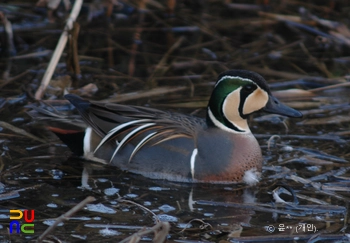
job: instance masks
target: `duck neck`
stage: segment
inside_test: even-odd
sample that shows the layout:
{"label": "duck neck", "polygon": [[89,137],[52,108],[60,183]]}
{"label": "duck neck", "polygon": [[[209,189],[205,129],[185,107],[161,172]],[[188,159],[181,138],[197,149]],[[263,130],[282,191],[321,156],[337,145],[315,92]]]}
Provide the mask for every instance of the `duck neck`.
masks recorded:
{"label": "duck neck", "polygon": [[225,131],[238,134],[246,134],[251,133],[246,119],[242,119],[240,116],[236,117],[232,116],[228,118],[225,116],[223,112],[220,112],[213,110],[210,109],[210,106],[208,106],[207,115],[206,119],[208,127],[216,127]]}

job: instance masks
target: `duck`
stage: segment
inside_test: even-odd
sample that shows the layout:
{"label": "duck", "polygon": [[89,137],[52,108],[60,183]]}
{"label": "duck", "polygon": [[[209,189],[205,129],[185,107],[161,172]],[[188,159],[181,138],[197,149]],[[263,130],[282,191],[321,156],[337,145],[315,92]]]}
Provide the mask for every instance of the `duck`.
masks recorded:
{"label": "duck", "polygon": [[263,161],[262,152],[258,142],[252,133],[248,125],[247,118],[253,113],[260,111],[296,118],[302,117],[302,113],[282,103],[276,98],[272,94],[265,79],[256,72],[245,70],[229,70],[219,74],[207,106],[205,118],[146,107],[86,100],[74,94],[68,94],[64,96],[74,106],[87,126],[80,142],[82,155],[86,159],[118,167],[119,169],[153,179],[190,183],[226,184],[245,183],[249,185],[255,185],[260,181]]}

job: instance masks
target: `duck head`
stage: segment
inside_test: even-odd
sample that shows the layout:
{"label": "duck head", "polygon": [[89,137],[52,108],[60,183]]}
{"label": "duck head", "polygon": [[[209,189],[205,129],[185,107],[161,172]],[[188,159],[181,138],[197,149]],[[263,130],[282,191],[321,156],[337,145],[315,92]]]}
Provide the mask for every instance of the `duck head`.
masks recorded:
{"label": "duck head", "polygon": [[278,99],[273,96],[269,88],[265,79],[260,75],[252,71],[240,70],[230,70],[220,74],[216,83],[210,99],[209,101],[207,115],[207,122],[209,126],[215,126],[226,131],[236,133],[251,133],[246,120],[249,115],[257,111],[262,110],[269,113],[277,114],[296,118],[303,116],[300,112],[281,103]]}

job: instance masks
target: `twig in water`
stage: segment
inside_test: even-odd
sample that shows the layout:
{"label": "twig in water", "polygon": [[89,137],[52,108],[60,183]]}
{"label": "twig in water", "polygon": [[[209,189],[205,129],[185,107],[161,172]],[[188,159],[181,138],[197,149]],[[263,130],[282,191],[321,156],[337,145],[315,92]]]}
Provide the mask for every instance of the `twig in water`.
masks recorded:
{"label": "twig in water", "polygon": [[269,152],[271,148],[271,143],[274,142],[275,139],[279,140],[282,138],[278,135],[274,135],[270,137],[267,142],[268,150]]}
{"label": "twig in water", "polygon": [[128,237],[119,243],[126,243],[124,242],[134,243],[139,242],[141,238],[141,236],[146,235],[153,232],[154,233],[154,237],[152,242],[159,243],[163,243],[165,240],[170,229],[170,224],[167,222],[161,222],[156,214],[149,209],[133,201],[120,198],[116,200],[121,203],[129,203],[135,205],[152,214],[156,222],[156,225],[148,229],[143,229],[139,231]]}
{"label": "twig in water", "polygon": [[38,237],[37,242],[39,243],[43,241],[57,226],[60,223],[64,221],[69,219],[72,215],[81,209],[87,204],[91,202],[95,201],[95,198],[91,196],[88,197],[75,206],[70,210],[64,214],[57,218],[53,225],[52,225],[42,234]]}
{"label": "twig in water", "polygon": [[78,39],[80,28],[80,26],[76,21],[73,25],[73,30],[72,28],[71,33],[69,41],[69,49],[67,59],[67,68],[71,71],[73,71],[76,76],[80,75],[81,72],[79,63],[78,50]]}
{"label": "twig in water", "polygon": [[14,126],[6,122],[2,121],[0,121],[0,126],[4,128],[8,129],[14,132],[14,133],[22,135],[34,140],[38,141],[42,143],[48,143],[45,140],[33,135],[34,134],[29,133],[22,129]]}
{"label": "twig in water", "polygon": [[157,224],[147,230],[142,229],[142,230],[139,231],[128,237],[119,243],[134,242],[139,242],[141,237],[141,236],[146,235],[153,232],[155,235],[152,242],[157,243],[163,243],[165,240],[170,229],[170,225],[169,222],[158,222]]}
{"label": "twig in water", "polygon": [[145,207],[144,206],[139,204],[135,202],[130,200],[127,200],[120,198],[116,200],[121,203],[129,203],[137,206],[148,212],[153,215],[156,222],[157,223],[161,222],[156,214],[149,209]]}
{"label": "twig in water", "polygon": [[204,220],[198,219],[193,219],[189,221],[185,226],[179,233],[183,233],[192,222],[199,222],[203,224],[200,227],[201,230],[206,229],[208,226],[211,229],[213,229],[212,225],[203,221]]}

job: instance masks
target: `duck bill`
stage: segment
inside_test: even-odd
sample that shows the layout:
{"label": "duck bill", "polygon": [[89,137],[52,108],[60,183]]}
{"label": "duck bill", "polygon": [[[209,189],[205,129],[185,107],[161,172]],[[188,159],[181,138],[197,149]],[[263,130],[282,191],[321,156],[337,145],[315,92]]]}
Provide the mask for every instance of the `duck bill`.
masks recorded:
{"label": "duck bill", "polygon": [[283,115],[285,116],[298,118],[302,117],[302,113],[294,109],[283,104],[276,98],[270,95],[269,94],[269,99],[266,105],[263,109],[265,112],[276,114]]}

